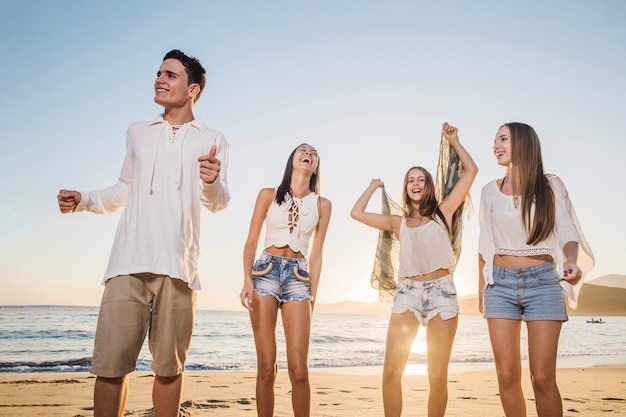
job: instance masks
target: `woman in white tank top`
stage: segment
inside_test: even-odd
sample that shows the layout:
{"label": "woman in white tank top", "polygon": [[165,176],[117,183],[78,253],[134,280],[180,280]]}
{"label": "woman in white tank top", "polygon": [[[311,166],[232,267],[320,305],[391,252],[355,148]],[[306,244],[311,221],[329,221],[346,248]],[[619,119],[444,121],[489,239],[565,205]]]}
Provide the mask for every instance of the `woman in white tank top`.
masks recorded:
{"label": "woman in white tank top", "polygon": [[[458,320],[458,303],[451,273],[454,269],[459,251],[459,235],[455,232],[460,226],[465,201],[478,170],[470,155],[460,144],[456,128],[445,123],[442,128],[442,150],[440,158],[441,183],[448,184],[448,179],[454,178],[455,185],[442,191],[442,200],[438,201],[432,176],[422,167],[412,167],[405,176],[403,194],[404,206],[400,214],[379,214],[364,211],[376,189],[385,187],[381,180],[375,178],[356,202],[351,212],[352,218],[386,233],[392,233],[399,242],[398,284],[394,278],[395,266],[387,275],[387,280],[378,279],[372,283],[381,291],[381,298],[386,298],[386,294],[394,294],[394,303],[388,329],[383,372],[383,400],[385,417],[400,416],[402,411],[402,391],[401,380],[413,342],[416,336],[420,323],[427,328],[427,350],[430,391],[428,403],[428,417],[444,416],[447,403],[447,377],[448,365]],[[450,165],[450,172],[446,169],[441,170],[441,163],[450,162],[446,156],[454,160]],[[378,255],[377,265],[387,262]],[[398,253],[387,256],[393,263]],[[385,275],[375,270],[374,275]]]}
{"label": "woman in white tank top", "polygon": [[[259,417],[274,416],[274,385],[277,372],[277,352],[276,329],[278,310],[282,309],[282,320],[286,343],[289,376],[292,384],[292,403],[294,416],[306,417],[310,416],[310,386],[308,376],[308,355],[310,336],[311,318],[322,266],[322,251],[331,213],[331,202],[319,195],[319,157],[315,148],[307,144],[302,144],[295,149],[289,157],[281,184],[276,188],[263,188],[258,194],[244,251],[244,282],[240,297],[242,305],[249,310],[258,358],[256,389],[257,413]],[[255,262],[258,242],[264,223],[266,227],[264,250]]]}

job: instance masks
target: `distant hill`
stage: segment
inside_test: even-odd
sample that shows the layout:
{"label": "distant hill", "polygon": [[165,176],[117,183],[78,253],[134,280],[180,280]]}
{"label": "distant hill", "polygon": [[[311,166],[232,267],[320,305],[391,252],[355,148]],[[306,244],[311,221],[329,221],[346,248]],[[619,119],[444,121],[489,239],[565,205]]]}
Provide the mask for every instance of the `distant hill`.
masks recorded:
{"label": "distant hill", "polygon": [[330,304],[315,304],[315,313],[330,314],[346,314],[369,315],[386,315],[390,314],[392,304],[387,302],[366,303],[362,302],[346,301]]}
{"label": "distant hill", "polygon": [[[613,282],[614,277],[621,277],[617,275],[610,275],[606,281],[603,277],[583,284],[577,309],[573,312],[568,306],[568,314],[574,316],[626,316],[626,287],[618,287],[602,285],[595,285],[596,281],[603,282]],[[470,296],[459,298],[460,309],[462,314],[479,314],[477,304],[477,296]]]}
{"label": "distant hill", "polygon": [[601,285],[592,285],[597,280],[593,280],[588,283],[583,284],[577,310],[575,312],[569,311],[569,314],[574,315],[615,316],[626,316],[626,287],[620,288],[612,287]]}
{"label": "distant hill", "polygon": [[[575,316],[593,316],[597,317],[610,316],[626,316],[626,275],[610,274],[584,283],[582,289],[577,311],[573,311],[568,308],[568,314]],[[346,301],[340,303],[328,304],[316,304],[315,313],[330,314],[378,314],[389,315],[391,310],[391,303],[369,303]],[[477,296],[471,296],[459,297],[459,302],[461,314],[468,315],[479,314]]]}
{"label": "distant hill", "polygon": [[476,315],[480,314],[478,307],[478,295],[471,295],[473,296],[459,297],[459,303],[460,311],[462,315]]}
{"label": "distant hill", "polygon": [[586,282],[586,283],[594,285],[610,287],[622,288],[626,288],[626,275],[611,274],[600,277],[594,279]]}

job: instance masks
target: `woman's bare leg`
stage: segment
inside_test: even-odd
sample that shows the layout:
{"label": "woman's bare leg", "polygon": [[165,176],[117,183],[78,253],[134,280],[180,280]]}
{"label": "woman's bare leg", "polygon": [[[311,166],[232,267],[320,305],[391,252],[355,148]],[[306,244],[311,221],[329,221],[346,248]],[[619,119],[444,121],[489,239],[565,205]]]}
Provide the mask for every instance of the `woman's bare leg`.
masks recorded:
{"label": "woman's bare leg", "polygon": [[382,387],[384,411],[385,417],[400,417],[402,410],[402,376],[409,356],[410,350],[419,328],[419,322],[412,312],[408,311],[401,314],[391,314],[388,329],[386,343],[385,356],[383,370],[383,380]]}
{"label": "woman's bare leg", "polygon": [[278,307],[278,303],[276,299],[271,296],[261,296],[255,291],[253,295],[253,301],[254,309],[250,312],[250,316],[254,335],[257,357],[256,403],[257,405],[257,413],[259,417],[272,417],[274,410],[274,387],[277,371],[277,353],[276,330]]}

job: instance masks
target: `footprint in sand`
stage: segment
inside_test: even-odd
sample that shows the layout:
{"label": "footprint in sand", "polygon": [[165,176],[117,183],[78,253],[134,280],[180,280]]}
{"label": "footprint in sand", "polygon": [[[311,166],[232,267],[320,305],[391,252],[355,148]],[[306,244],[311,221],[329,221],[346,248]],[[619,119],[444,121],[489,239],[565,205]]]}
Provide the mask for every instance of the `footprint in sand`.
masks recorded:
{"label": "footprint in sand", "polygon": [[585,403],[585,401],[573,399],[565,397],[564,399],[563,397],[563,401],[566,401],[580,403]]}
{"label": "footprint in sand", "polygon": [[242,398],[238,400],[237,399],[237,403],[243,405],[249,405],[253,403],[254,402],[250,399]]}
{"label": "footprint in sand", "polygon": [[222,408],[230,408],[226,401],[218,400],[208,400],[205,402],[197,402],[189,400],[181,403],[181,408],[187,409],[189,408],[194,409],[201,409]]}

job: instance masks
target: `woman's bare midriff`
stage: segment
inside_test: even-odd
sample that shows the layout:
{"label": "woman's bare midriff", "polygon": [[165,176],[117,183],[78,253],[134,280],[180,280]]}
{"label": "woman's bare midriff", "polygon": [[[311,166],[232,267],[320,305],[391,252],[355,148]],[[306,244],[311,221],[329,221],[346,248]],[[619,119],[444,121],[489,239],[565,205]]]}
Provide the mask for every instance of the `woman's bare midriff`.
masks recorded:
{"label": "woman's bare midriff", "polygon": [[281,257],[292,258],[304,258],[304,255],[300,252],[295,252],[288,246],[280,247],[280,248],[273,246],[269,246],[271,247],[265,248],[265,252],[275,256]]}
{"label": "woman's bare midriff", "polygon": [[534,266],[542,264],[548,262],[553,262],[553,258],[548,255],[526,256],[494,255],[494,265],[505,268],[522,268]]}
{"label": "woman's bare midriff", "polygon": [[444,277],[445,276],[449,275],[450,273],[448,269],[439,269],[432,272],[426,274],[413,276],[404,278],[409,279],[416,281],[429,281]]}

